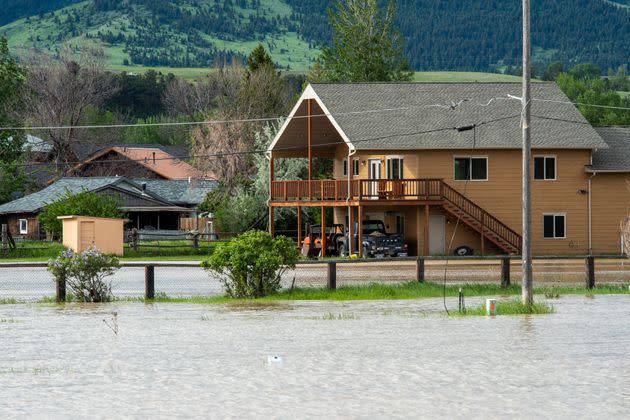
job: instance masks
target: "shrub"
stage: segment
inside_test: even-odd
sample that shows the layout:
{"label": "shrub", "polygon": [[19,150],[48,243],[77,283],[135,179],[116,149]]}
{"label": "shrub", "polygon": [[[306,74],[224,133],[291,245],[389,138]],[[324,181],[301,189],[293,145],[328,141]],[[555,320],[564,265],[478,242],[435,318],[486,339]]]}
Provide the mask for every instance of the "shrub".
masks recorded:
{"label": "shrub", "polygon": [[219,276],[229,296],[237,298],[254,298],[263,297],[278,292],[281,287],[281,276],[288,269],[294,268],[300,254],[292,240],[282,236],[274,238],[269,234],[261,231],[249,231],[225,243],[217,244],[216,248],[210,258],[202,263],[203,267]]}
{"label": "shrub", "polygon": [[103,254],[95,248],[91,248],[81,253],[76,253],[70,249],[63,252],[56,259],[48,261],[48,269],[52,274],[55,281],[65,281],[68,288],[70,289],[77,300],[83,302],[107,302],[112,300],[111,282],[107,282],[105,278],[112,275],[119,267],[119,262],[116,257]]}
{"label": "shrub", "polygon": [[39,221],[46,232],[56,234],[60,234],[62,230],[62,222],[56,218],[60,216],[74,215],[99,217],[120,218],[124,217],[124,213],[119,210],[119,200],[112,196],[102,195],[92,192],[82,192],[75,194],[68,190],[66,190],[65,194],[55,201],[47,205],[39,216]]}

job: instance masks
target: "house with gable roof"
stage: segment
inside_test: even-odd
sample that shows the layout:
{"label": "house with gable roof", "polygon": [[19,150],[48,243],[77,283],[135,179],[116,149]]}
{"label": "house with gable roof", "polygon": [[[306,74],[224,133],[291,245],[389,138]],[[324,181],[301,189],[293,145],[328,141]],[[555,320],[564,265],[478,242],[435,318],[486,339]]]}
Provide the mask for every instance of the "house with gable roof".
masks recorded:
{"label": "house with gable roof", "polygon": [[[356,241],[349,241],[349,252],[366,253],[364,221],[383,220],[389,233],[402,233],[412,255],[443,254],[457,248],[472,249],[479,254],[520,254],[522,244],[522,154],[521,119],[520,84],[510,83],[333,83],[308,85],[267,151],[270,169],[269,216],[271,233],[276,208],[295,207],[298,211],[298,243],[304,234],[301,217],[303,207],[333,208],[334,220],[322,221],[343,224]],[[533,251],[539,255],[552,255],[621,253],[620,224],[629,214],[630,137],[616,129],[594,129],[554,83],[535,83],[532,87],[532,131]],[[307,179],[275,180],[274,161],[286,158],[304,158],[309,160]],[[324,158],[333,160],[332,179],[314,179],[313,158]]]}

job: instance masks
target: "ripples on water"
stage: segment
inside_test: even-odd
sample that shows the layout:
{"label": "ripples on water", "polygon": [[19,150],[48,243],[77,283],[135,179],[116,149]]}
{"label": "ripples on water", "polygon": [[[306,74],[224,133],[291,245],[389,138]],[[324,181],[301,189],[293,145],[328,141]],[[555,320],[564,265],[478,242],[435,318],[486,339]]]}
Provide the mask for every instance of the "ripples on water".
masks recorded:
{"label": "ripples on water", "polygon": [[[594,298],[564,297],[554,302],[557,313],[550,316],[482,318],[447,318],[440,314],[442,300],[370,302],[302,302],[247,306],[209,306],[178,304],[151,304],[67,305],[64,309],[34,305],[0,305],[0,418],[23,417],[53,418],[74,417],[105,418],[118,417],[276,417],[285,418],[324,417],[390,417],[495,418],[512,416],[534,418],[564,417],[623,418],[630,413],[630,304],[627,296],[598,296]],[[107,325],[117,322],[118,335]],[[270,362],[269,356],[279,356],[280,362]],[[469,299],[469,306],[481,300]]]}

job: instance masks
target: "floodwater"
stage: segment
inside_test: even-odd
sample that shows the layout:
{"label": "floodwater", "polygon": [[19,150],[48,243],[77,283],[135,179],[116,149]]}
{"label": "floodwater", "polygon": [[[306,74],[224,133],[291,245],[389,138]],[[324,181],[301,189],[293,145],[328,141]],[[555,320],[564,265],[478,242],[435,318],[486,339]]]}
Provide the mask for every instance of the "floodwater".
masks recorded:
{"label": "floodwater", "polygon": [[[394,417],[465,418],[627,418],[630,408],[630,298],[626,296],[564,297],[552,301],[557,313],[543,316],[445,317],[441,299],[398,301],[335,302],[293,302],[259,305],[206,305],[119,303],[100,305],[70,304],[60,307],[32,304],[0,305],[0,418],[190,418],[390,418]],[[482,301],[468,298],[469,307]],[[449,299],[446,303],[453,309],[457,302]]]}

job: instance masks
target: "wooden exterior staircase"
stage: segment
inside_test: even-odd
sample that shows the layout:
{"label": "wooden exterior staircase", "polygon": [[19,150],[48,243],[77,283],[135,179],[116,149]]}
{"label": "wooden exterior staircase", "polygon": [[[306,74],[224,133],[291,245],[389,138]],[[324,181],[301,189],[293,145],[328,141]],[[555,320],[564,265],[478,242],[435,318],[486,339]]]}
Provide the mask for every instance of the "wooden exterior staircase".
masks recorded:
{"label": "wooden exterior staircase", "polygon": [[519,254],[521,250],[522,242],[521,236],[498,219],[456,190],[442,181],[441,187],[443,200],[443,207],[448,213],[457,218],[463,223],[487,239],[508,254]]}

